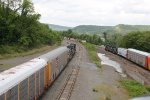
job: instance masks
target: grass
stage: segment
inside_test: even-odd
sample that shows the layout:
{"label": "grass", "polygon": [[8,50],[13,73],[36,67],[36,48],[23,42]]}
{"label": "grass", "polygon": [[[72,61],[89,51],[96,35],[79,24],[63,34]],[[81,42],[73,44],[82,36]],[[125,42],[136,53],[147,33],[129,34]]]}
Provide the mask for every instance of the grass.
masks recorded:
{"label": "grass", "polygon": [[113,88],[109,85],[105,83],[100,83],[102,84],[97,84],[99,85],[94,86],[92,91],[96,93],[100,92],[98,93],[102,95],[96,100],[111,100],[111,97],[114,95],[116,95],[116,92],[114,88]]}
{"label": "grass", "polygon": [[93,63],[97,65],[97,67],[101,67],[100,59],[98,57],[96,51],[96,46],[94,44],[86,43],[82,43],[86,48],[88,52],[88,56],[89,55],[91,60],[92,60]]}
{"label": "grass", "polygon": [[127,90],[130,97],[135,97],[144,95],[150,93],[150,90],[149,89],[150,87],[148,87],[145,86],[133,80],[122,80],[121,83],[123,87]]}
{"label": "grass", "polygon": [[57,47],[59,45],[57,44],[52,46],[46,45],[41,45],[35,48],[30,49],[26,50],[20,48],[16,46],[10,46],[6,45],[8,46],[4,45],[6,46],[0,46],[0,59],[5,59],[21,56],[25,56],[30,55],[44,51],[49,50],[50,50]]}

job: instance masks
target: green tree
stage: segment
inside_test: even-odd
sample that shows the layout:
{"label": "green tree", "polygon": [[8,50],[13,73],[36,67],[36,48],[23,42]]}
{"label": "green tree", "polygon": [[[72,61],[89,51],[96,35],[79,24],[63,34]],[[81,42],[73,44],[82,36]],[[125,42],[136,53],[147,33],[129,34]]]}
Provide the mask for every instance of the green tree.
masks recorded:
{"label": "green tree", "polygon": [[147,32],[133,32],[129,33],[124,36],[123,37],[121,43],[122,46],[126,48],[133,48],[144,51],[149,52],[150,52],[150,38],[149,40],[150,36],[150,31],[145,31]]}
{"label": "green tree", "polygon": [[103,35],[106,43],[107,40],[107,33],[105,32],[103,32]]}
{"label": "green tree", "polygon": [[53,31],[50,29],[49,29],[48,25],[44,24],[43,24],[38,21],[40,17],[40,14],[35,13],[34,9],[33,4],[30,0],[0,0],[0,38],[0,45],[17,45],[21,47],[28,48],[32,48],[37,46],[41,44],[53,44],[60,40],[60,37],[57,32]]}

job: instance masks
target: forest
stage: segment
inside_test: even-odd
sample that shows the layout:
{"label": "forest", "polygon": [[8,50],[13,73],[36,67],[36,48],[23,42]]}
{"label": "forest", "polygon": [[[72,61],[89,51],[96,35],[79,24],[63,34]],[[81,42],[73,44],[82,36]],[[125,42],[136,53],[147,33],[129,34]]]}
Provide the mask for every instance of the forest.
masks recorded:
{"label": "forest", "polygon": [[30,48],[34,48],[41,45],[45,44],[50,45],[54,44],[59,41],[61,41],[59,34],[55,31],[53,31],[50,29],[49,29],[48,25],[39,22],[39,20],[41,15],[35,12],[34,9],[33,3],[29,0],[0,0],[0,53],[9,53],[4,51],[6,51],[6,47],[9,47],[14,48],[19,51],[20,50],[25,50]]}
{"label": "forest", "polygon": [[117,33],[113,34],[103,32],[103,34],[80,34],[75,32],[70,29],[66,31],[61,32],[55,31],[49,28],[50,27],[46,24],[40,23],[39,20],[41,15],[35,12],[34,9],[33,3],[29,0],[0,0],[0,54],[3,54],[8,53],[9,49],[15,49],[13,50],[18,52],[22,51],[25,51],[29,49],[38,47],[41,45],[52,45],[56,43],[60,43],[62,38],[62,37],[66,37],[73,38],[81,40],[85,40],[90,43],[97,45],[104,45],[108,43],[110,43],[119,47],[129,48],[133,48],[148,52],[150,52],[150,31],[141,31],[143,32],[137,31],[131,32],[124,34]]}

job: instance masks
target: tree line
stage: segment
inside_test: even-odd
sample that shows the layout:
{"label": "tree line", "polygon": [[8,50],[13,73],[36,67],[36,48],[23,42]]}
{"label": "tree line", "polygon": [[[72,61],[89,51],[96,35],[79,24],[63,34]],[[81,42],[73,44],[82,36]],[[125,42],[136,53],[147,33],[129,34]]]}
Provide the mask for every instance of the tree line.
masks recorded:
{"label": "tree line", "polygon": [[33,48],[43,44],[47,44],[51,45],[61,41],[61,37],[66,37],[73,38],[81,40],[85,40],[90,43],[98,45],[109,43],[116,45],[120,47],[131,48],[133,48],[145,51],[150,52],[150,31],[142,32],[131,32],[124,35],[120,34],[109,34],[109,35],[105,32],[103,33],[105,41],[102,40],[102,36],[95,34],[80,34],[76,33],[71,30],[60,32],[52,31],[47,24],[39,23],[39,19],[41,15],[35,12],[34,10],[33,3],[29,0],[0,0],[0,50],[2,54],[3,49],[5,52],[5,46],[17,46],[18,49],[24,49]]}
{"label": "tree line", "polygon": [[50,44],[50,45],[60,41],[60,37],[58,33],[58,32],[53,31],[50,29],[49,29],[48,25],[40,23],[39,21],[40,15],[34,11],[33,3],[29,0],[0,0],[0,46],[9,45],[18,45],[19,47],[26,48],[32,48],[37,46],[41,44]]}
{"label": "tree line", "polygon": [[132,48],[137,49],[143,51],[150,52],[150,31],[135,31],[124,34],[117,33],[113,34],[112,34],[105,32],[104,33],[100,35],[94,34],[80,34],[76,33],[71,30],[66,31],[62,32],[62,36],[64,37],[65,36],[71,38],[73,38],[81,40],[85,40],[90,43],[97,45],[104,45],[109,44],[119,47],[128,48]]}
{"label": "tree line", "polygon": [[64,37],[72,38],[80,40],[87,40],[85,41],[96,45],[102,45],[103,43],[102,39],[100,38],[102,37],[96,34],[79,34],[74,32],[70,29],[67,31],[63,31],[61,35]]}
{"label": "tree line", "polygon": [[120,47],[128,48],[132,48],[148,52],[150,52],[150,31],[146,31],[140,32],[141,31],[137,31],[135,32],[131,32],[124,35],[120,34],[115,34],[108,36],[107,42],[117,46]]}

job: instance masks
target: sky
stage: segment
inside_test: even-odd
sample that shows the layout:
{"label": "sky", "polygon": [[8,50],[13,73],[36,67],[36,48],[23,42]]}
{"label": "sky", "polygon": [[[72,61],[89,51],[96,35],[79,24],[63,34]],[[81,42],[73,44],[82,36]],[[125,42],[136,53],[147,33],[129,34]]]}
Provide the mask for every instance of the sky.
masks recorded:
{"label": "sky", "polygon": [[68,26],[75,27],[73,26],[84,25],[98,25],[113,26],[118,24],[122,24],[141,25],[150,25],[150,0],[32,0],[36,12],[40,14],[41,14],[40,22],[46,23],[53,24]]}

